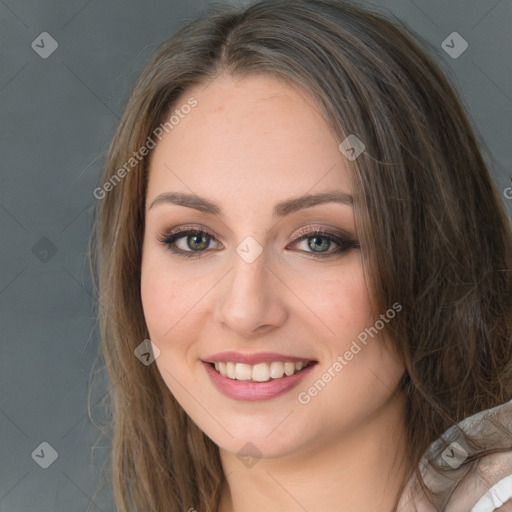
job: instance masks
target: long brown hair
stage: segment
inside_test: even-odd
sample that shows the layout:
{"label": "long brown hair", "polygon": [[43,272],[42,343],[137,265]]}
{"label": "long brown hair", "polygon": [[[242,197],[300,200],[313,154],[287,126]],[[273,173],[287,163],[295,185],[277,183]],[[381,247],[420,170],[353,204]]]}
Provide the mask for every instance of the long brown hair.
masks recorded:
{"label": "long brown hair", "polygon": [[118,511],[179,512],[193,508],[201,512],[216,512],[224,478],[216,445],[198,429],[169,392],[155,365],[144,366],[134,355],[135,348],[148,337],[140,297],[140,277],[148,156],[126,166],[126,162],[143,147],[154,130],[166,121],[177,100],[193,85],[206,83],[222,73],[243,77],[261,73],[285,79],[311,94],[339,142],[354,133],[367,149],[355,160],[347,163],[353,187],[356,228],[360,241],[366,278],[375,313],[385,311],[396,301],[404,308],[385,329],[404,357],[406,368],[401,387],[407,401],[409,477],[414,472],[426,448],[447,429],[467,416],[512,399],[511,286],[512,245],[509,221],[486,167],[471,123],[449,81],[415,35],[399,23],[341,0],[266,0],[242,9],[216,7],[186,25],[159,47],[133,88],[119,126],[108,151],[97,206],[97,221],[90,244],[91,266],[98,294],[102,352],[110,381],[111,478]]}

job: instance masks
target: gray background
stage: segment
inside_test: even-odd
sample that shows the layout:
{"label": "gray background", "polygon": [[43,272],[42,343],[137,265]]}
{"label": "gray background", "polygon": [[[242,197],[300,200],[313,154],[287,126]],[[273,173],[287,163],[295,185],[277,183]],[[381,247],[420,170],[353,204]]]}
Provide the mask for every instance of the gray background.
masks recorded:
{"label": "gray background", "polygon": [[[205,1],[155,0],[144,2],[114,0],[30,1],[0,0],[0,74],[1,148],[0,225],[2,249],[0,262],[1,344],[0,367],[0,512],[115,510],[108,487],[93,497],[109,445],[89,421],[86,406],[89,373],[98,349],[95,309],[86,255],[94,198],[91,191],[97,186],[106,149],[121,114],[129,88],[156,45],[166,39],[185,20],[209,2]],[[483,143],[494,180],[502,192],[511,185],[512,167],[512,0],[382,0],[373,2],[404,21],[433,45],[438,59],[460,93]],[[470,44],[467,50],[454,60],[440,46],[450,33],[457,32]],[[47,58],[42,58],[31,45],[46,31],[58,42],[58,49]],[[51,450],[40,443],[47,442],[59,455],[46,470],[39,463],[51,462]],[[512,200],[504,200],[511,214]],[[92,403],[100,403],[101,391]]]}

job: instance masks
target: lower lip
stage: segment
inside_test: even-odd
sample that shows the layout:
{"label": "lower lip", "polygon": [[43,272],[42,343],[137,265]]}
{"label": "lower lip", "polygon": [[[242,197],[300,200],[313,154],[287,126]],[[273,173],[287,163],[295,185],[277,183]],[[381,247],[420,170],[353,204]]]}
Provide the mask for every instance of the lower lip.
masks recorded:
{"label": "lower lip", "polygon": [[232,379],[225,377],[218,372],[208,363],[202,362],[205,366],[207,373],[215,386],[222,393],[230,398],[247,401],[260,401],[272,399],[283,394],[297,386],[307,374],[308,375],[316,364],[312,364],[303,370],[295,374],[277,379],[272,379],[265,382],[244,381]]}

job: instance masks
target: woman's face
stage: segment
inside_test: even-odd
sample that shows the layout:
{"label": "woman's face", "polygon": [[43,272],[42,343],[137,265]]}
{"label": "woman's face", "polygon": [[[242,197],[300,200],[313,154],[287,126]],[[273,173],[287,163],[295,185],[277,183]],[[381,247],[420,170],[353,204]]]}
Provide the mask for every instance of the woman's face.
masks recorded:
{"label": "woman's face", "polygon": [[[160,351],[155,363],[166,385],[190,417],[220,448],[229,452],[274,458],[314,450],[359,430],[386,408],[404,370],[401,360],[386,347],[380,330],[400,309],[372,312],[350,200],[351,186],[343,153],[311,98],[275,78],[257,76],[239,80],[223,75],[207,86],[191,88],[175,104],[181,115],[152,151],[147,196],[141,286],[144,314],[151,340]],[[181,108],[192,98],[198,103],[192,108]],[[187,234],[186,229],[205,232]],[[171,240],[169,233],[181,232]]]}

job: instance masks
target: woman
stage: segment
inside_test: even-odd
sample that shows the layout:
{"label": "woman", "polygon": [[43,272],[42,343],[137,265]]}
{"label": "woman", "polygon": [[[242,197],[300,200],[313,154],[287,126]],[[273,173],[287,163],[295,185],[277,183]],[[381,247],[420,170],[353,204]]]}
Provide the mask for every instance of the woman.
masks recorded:
{"label": "woman", "polygon": [[487,171],[472,128],[450,84],[407,29],[346,2],[332,0],[262,1],[243,10],[227,9],[208,13],[185,26],[158,50],[135,85],[108,156],[101,186],[97,188],[98,224],[93,246],[93,271],[98,275],[103,354],[112,385],[113,407],[112,477],[117,510],[172,511],[250,512],[254,510],[468,511],[512,510],[512,443],[511,242],[509,222]]}

